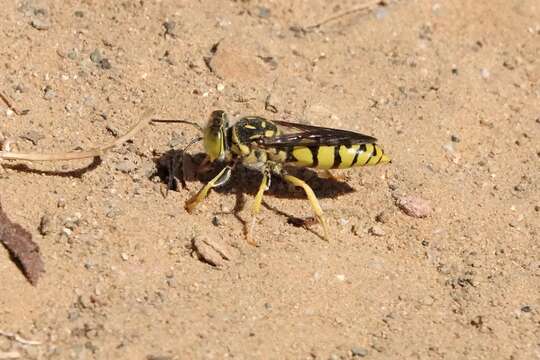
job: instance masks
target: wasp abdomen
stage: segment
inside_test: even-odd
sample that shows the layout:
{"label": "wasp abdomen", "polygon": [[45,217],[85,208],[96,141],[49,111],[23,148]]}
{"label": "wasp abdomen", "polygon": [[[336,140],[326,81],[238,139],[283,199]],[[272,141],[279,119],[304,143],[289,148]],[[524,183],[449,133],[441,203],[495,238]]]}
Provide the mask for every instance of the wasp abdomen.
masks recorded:
{"label": "wasp abdomen", "polygon": [[289,150],[287,160],[296,166],[317,168],[320,169],[343,169],[358,166],[373,165],[390,162],[390,158],[385,154],[382,148],[375,144],[355,144],[351,145],[321,146],[296,146]]}

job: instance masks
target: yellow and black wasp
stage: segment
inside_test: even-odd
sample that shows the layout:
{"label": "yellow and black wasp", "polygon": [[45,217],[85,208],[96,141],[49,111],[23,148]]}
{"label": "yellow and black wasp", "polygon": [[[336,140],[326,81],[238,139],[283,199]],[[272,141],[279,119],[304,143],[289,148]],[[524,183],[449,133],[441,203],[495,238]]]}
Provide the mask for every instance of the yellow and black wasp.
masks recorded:
{"label": "yellow and black wasp", "polygon": [[[306,182],[286,172],[288,166],[322,169],[343,169],[352,167],[387,163],[391,160],[378,145],[373,137],[350,131],[267,119],[256,116],[243,117],[230,126],[227,114],[220,109],[212,113],[206,126],[203,130],[197,124],[181,120],[171,120],[169,121],[189,123],[201,129],[206,155],[206,162],[218,162],[224,164],[224,168],[194,196],[185,203],[186,210],[190,212],[207,197],[210,190],[223,185],[229,181],[236,164],[240,163],[247,168],[254,169],[262,173],[262,179],[252,206],[253,219],[247,234],[248,241],[253,242],[251,235],[261,205],[264,192],[269,189],[271,176],[276,174],[288,182],[303,189],[319,222],[323,226],[324,238],[328,239],[328,229],[320,206],[316,196],[310,186]],[[289,133],[282,132],[280,128],[294,130]]]}

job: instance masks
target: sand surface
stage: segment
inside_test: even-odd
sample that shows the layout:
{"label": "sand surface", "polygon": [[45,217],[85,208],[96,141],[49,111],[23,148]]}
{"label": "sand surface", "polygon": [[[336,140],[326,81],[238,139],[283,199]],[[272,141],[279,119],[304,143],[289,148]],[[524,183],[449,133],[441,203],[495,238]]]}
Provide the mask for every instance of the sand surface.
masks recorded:
{"label": "sand surface", "polygon": [[[324,24],[325,20],[359,7],[361,1],[168,1],[3,1],[0,22],[0,89],[27,115],[19,116],[0,103],[0,131],[4,138],[15,139],[18,151],[64,151],[108,143],[128,130],[149,107],[157,117],[190,119],[204,126],[211,110],[224,109],[235,119],[247,114],[347,129],[376,136],[394,163],[335,172],[339,180],[318,178],[313,171],[298,171],[317,192],[332,234],[331,242],[322,241],[320,225],[294,226],[294,219],[313,216],[303,193],[274,178],[255,230],[258,247],[245,243],[244,232],[259,179],[258,174],[239,168],[230,185],[215,192],[190,215],[182,206],[210,176],[204,174],[165,196],[166,180],[158,165],[198,134],[187,125],[152,125],[96,163],[89,160],[50,163],[6,162],[0,180],[0,202],[10,218],[29,230],[40,249],[46,271],[33,287],[0,247],[0,331],[14,333],[41,345],[29,345],[0,334],[0,359],[352,359],[540,359],[540,3],[536,0],[507,1],[427,0],[392,1],[369,12],[354,12]],[[407,215],[395,202],[408,196],[427,202],[432,211],[425,219]],[[194,238],[199,252],[215,258],[218,268],[201,261],[194,251]]]}

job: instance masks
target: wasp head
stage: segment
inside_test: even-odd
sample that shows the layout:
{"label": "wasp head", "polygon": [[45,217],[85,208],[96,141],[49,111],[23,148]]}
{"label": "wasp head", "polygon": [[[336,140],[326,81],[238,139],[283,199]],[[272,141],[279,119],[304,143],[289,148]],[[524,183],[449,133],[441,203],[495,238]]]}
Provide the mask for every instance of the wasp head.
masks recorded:
{"label": "wasp head", "polygon": [[227,152],[226,130],[229,126],[227,114],[221,110],[216,110],[211,113],[208,123],[204,130],[204,147],[207,154],[211,161],[224,159]]}

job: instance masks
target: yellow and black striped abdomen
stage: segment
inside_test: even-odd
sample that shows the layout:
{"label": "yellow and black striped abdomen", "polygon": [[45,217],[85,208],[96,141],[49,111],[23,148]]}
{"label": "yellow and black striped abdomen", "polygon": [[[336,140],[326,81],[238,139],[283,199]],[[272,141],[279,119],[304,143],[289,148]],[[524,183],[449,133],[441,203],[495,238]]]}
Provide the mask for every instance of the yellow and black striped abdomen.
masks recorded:
{"label": "yellow and black striped abdomen", "polygon": [[385,154],[382,148],[375,144],[354,144],[352,145],[320,146],[295,146],[288,150],[287,158],[287,162],[300,167],[311,167],[321,169],[342,169],[357,166],[374,165],[390,162],[390,158]]}

